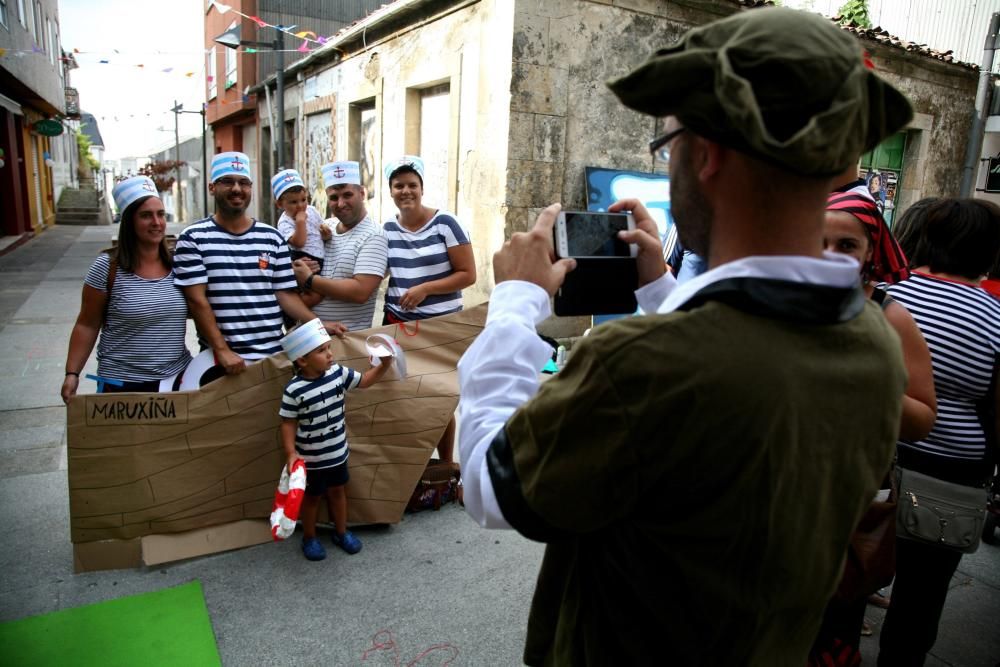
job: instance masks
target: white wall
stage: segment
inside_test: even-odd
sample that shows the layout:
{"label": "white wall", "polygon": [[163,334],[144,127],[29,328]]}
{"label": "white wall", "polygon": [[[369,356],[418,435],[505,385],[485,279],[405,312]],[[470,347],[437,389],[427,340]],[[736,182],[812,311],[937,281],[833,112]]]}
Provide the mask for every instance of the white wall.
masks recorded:
{"label": "white wall", "polygon": [[[881,27],[893,35],[907,41],[925,45],[939,51],[953,51],[957,60],[980,65],[986,35],[992,13],[1000,11],[1000,0],[868,0],[869,14],[873,27]],[[829,16],[836,16],[846,0],[784,0],[782,4],[787,7],[810,10]],[[1000,62],[995,62],[993,71],[1000,72]]]}

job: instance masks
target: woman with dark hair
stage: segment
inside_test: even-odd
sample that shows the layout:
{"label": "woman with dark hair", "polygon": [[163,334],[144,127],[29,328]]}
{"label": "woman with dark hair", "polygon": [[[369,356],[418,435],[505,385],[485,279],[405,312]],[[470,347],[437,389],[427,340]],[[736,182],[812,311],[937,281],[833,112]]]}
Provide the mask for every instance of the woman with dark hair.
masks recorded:
{"label": "woman with dark hair", "polygon": [[[983,510],[986,504],[985,485],[993,470],[991,443],[995,445],[1000,427],[997,421],[1000,374],[1000,302],[981,288],[981,281],[1000,256],[1000,207],[979,199],[942,199],[929,205],[917,242],[911,279],[887,287],[888,293],[910,311],[930,348],[938,406],[937,417],[931,432],[923,438],[902,438],[896,447],[905,485],[907,470],[953,485],[983,489]],[[896,577],[880,641],[879,665],[922,665],[934,643],[949,584],[962,556],[962,551],[898,534],[896,542]]]}
{"label": "woman with dark hair", "polygon": [[[850,255],[859,261],[862,286],[868,298],[879,304],[887,320],[899,336],[908,377],[900,420],[900,437],[917,439],[927,436],[935,422],[937,405],[932,374],[932,363],[927,344],[910,313],[875,283],[895,283],[909,276],[906,258],[887,226],[875,203],[867,196],[850,192],[836,192],[829,195],[824,226],[824,242],[826,251]],[[835,595],[828,604],[820,630],[810,655],[810,664],[823,665],[833,657],[847,653],[858,656],[867,599],[884,581],[865,589],[864,563],[859,561],[865,554],[850,553],[845,564],[845,574]],[[881,502],[874,502],[862,520],[862,526],[876,526],[882,521],[893,521],[894,517]]]}
{"label": "woman with dark hair", "polygon": [[926,242],[922,240],[922,235],[927,213],[931,207],[942,200],[935,197],[929,197],[920,200],[911,205],[895,222],[893,233],[899,244],[909,261],[907,267],[912,268],[927,264],[925,247]]}
{"label": "woman with dark hair", "polygon": [[383,225],[389,246],[388,263],[390,277],[385,300],[385,323],[418,320],[462,310],[461,290],[475,283],[476,272],[473,252],[468,232],[453,214],[422,205],[424,164],[418,156],[405,156],[386,165],[385,170],[392,198],[399,213]]}
{"label": "woman with dark hair", "polygon": [[[384,223],[383,229],[388,243],[388,261],[389,281],[385,297],[384,324],[419,320],[459,311],[463,307],[461,290],[474,284],[476,280],[475,260],[468,232],[454,215],[422,204],[424,169],[423,159],[415,156],[404,156],[386,165],[385,170],[391,195],[399,214]],[[440,459],[452,462],[456,421],[452,417],[437,447]]]}
{"label": "woman with dark hair", "polygon": [[96,343],[98,347],[99,392],[158,392],[161,380],[177,375],[192,358],[185,345],[187,307],[183,293],[174,283],[171,255],[165,243],[166,229],[165,211],[152,179],[140,176],[120,181],[112,191],[121,216],[117,246],[95,258],[84,281],[81,308],[71,335],[61,395],[65,403],[78,392],[80,375]]}

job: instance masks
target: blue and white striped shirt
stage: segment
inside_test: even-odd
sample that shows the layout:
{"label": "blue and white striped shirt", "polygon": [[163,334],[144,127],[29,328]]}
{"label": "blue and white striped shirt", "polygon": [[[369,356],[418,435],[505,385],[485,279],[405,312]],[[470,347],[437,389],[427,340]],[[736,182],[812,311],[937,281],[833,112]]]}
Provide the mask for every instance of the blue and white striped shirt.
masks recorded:
{"label": "blue and white striped shirt", "polygon": [[384,223],[384,230],[388,245],[388,264],[390,277],[385,299],[385,309],[399,320],[419,320],[462,310],[462,295],[460,291],[429,296],[413,310],[405,311],[398,306],[401,297],[413,286],[450,276],[454,271],[447,253],[449,248],[470,243],[468,232],[453,215],[439,211],[419,230],[410,232],[393,219]]}
{"label": "blue and white striped shirt", "polygon": [[248,360],[260,359],[281,351],[282,313],[275,294],[279,290],[293,290],[297,287],[286,242],[275,228],[254,220],[252,228],[240,235],[231,234],[220,226],[210,217],[195,223],[186,228],[177,240],[174,261],[175,283],[181,287],[207,283],[206,293],[219,329],[231,350]]}
{"label": "blue and white striped shirt", "polygon": [[933,376],[937,399],[937,418],[929,435],[918,441],[903,441],[899,444],[928,454],[977,461],[986,457],[986,440],[984,426],[977,413],[976,404],[984,399],[989,391],[995,369],[1000,359],[1000,302],[981,288],[924,275],[914,272],[909,279],[886,287],[889,294],[910,312],[923,335],[931,353]]}
{"label": "blue and white striped shirt", "polygon": [[[183,293],[174,283],[174,273],[170,272],[163,278],[149,280],[117,268],[108,306],[106,320],[103,324],[97,349],[98,373],[101,377],[131,382],[145,382],[164,379],[175,375],[185,368],[192,358],[185,345],[187,306]],[[110,256],[102,252],[92,264],[85,279],[85,284],[106,294]]]}
{"label": "blue and white striped shirt", "polygon": [[295,439],[296,452],[306,462],[307,471],[333,467],[345,462],[348,456],[344,400],[345,392],[358,386],[362,378],[362,374],[352,369],[334,364],[322,377],[310,380],[295,374],[285,387],[279,412],[282,418],[297,419],[297,427]]}

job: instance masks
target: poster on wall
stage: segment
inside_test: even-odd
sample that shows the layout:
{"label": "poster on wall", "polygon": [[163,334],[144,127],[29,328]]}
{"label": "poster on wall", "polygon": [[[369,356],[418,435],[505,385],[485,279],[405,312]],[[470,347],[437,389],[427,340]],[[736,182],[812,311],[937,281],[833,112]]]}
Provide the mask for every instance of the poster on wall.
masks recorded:
{"label": "poster on wall", "polygon": [[885,169],[861,169],[860,174],[867,184],[869,192],[875,201],[887,224],[891,227],[895,209],[899,177],[899,171]]}
{"label": "poster on wall", "polygon": [[606,211],[609,206],[616,201],[627,198],[636,198],[642,202],[656,222],[664,249],[664,257],[668,257],[676,242],[676,233],[670,211],[669,178],[664,174],[620,170],[597,167],[586,167],[586,184],[587,210],[597,212]]}
{"label": "poster on wall", "polygon": [[367,199],[371,200],[375,198],[376,156],[376,114],[374,106],[361,110],[361,127],[358,139],[360,143],[358,147],[359,164],[362,186],[366,189]]}

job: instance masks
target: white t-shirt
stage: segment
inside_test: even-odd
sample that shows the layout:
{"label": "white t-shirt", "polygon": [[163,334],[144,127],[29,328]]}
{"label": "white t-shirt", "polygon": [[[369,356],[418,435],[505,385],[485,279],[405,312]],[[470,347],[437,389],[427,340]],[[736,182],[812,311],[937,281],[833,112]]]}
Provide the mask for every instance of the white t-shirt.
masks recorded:
{"label": "white t-shirt", "polygon": [[[368,216],[344,234],[338,234],[334,227],[334,235],[325,245],[324,262],[321,277],[335,279],[351,278],[356,275],[374,275],[380,278],[385,275],[387,267],[387,246],[386,239],[381,230]],[[339,321],[350,330],[363,330],[372,326],[378,290],[376,288],[365,302],[360,304],[326,298],[313,308],[313,312],[324,321]]]}
{"label": "white t-shirt", "polygon": [[[300,247],[289,244],[290,249],[304,252],[318,259],[322,259],[324,255],[324,243],[320,230],[324,223],[323,219],[316,208],[310,205],[306,208],[306,228],[307,232],[306,243]],[[277,229],[287,242],[295,232],[295,221],[283,211],[277,223]]]}

